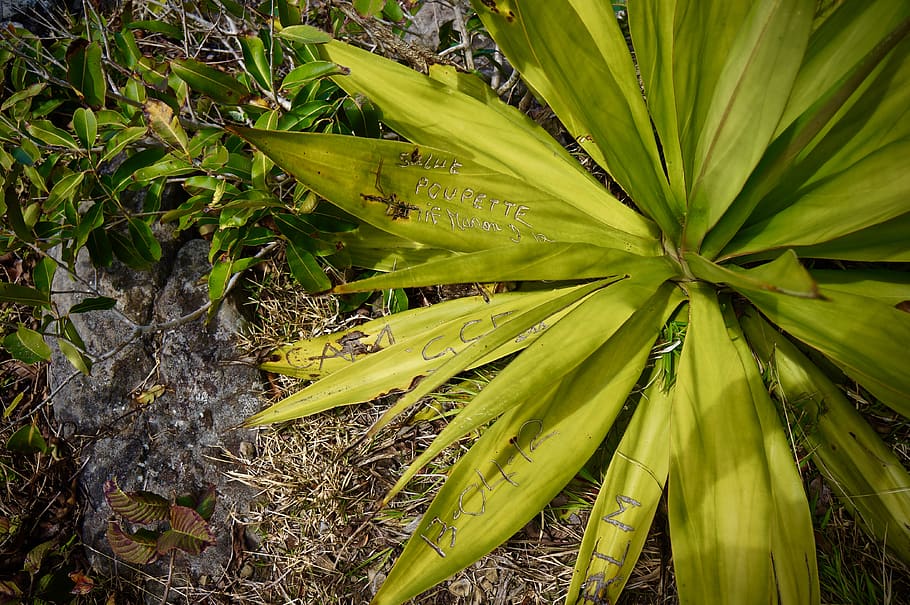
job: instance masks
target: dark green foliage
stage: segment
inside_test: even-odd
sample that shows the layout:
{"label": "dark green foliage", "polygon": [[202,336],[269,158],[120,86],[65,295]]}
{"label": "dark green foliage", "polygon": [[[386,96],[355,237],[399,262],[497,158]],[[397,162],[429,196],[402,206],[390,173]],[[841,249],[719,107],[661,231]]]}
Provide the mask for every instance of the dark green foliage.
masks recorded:
{"label": "dark green foliage", "polygon": [[332,285],[324,271],[326,255],[340,269],[351,259],[341,253],[336,233],[351,230],[342,218],[309,222],[306,230],[288,230],[279,215],[301,222],[318,206],[314,193],[288,181],[270,160],[221,128],[227,123],[242,123],[260,128],[380,136],[379,113],[367,100],[349,98],[327,77],[345,72],[345,68],[319,59],[310,44],[327,40],[328,35],[305,24],[300,7],[287,2],[267,3],[253,11],[227,2],[204,2],[197,7],[200,22],[217,20],[224,11],[243,21],[246,36],[239,39],[245,71],[228,72],[217,54],[181,56],[185,49],[210,42],[203,30],[127,12],[109,17],[96,12],[87,3],[85,16],[44,40],[24,29],[9,28],[0,33],[0,169],[0,255],[44,254],[58,246],[56,260],[39,256],[33,286],[0,282],[0,301],[33,307],[35,326],[3,321],[0,331],[3,349],[26,364],[50,359],[53,339],[76,368],[88,372],[93,361],[68,319],[71,314],[113,308],[116,301],[96,294],[66,310],[51,306],[51,282],[58,263],[71,270],[80,251],[85,249],[96,266],[108,266],[117,261],[137,270],[149,269],[162,258],[159,223],[173,224],[174,236],[190,230],[208,239],[213,270],[208,282],[212,308],[225,296],[236,274],[255,264],[264,246],[284,241],[292,274],[309,291],[325,291]]}

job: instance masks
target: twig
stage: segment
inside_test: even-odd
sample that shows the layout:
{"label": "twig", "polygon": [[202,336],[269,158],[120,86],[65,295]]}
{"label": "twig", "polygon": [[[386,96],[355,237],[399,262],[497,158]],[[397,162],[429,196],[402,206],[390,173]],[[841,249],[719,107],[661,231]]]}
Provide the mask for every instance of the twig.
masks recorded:
{"label": "twig", "polygon": [[475,69],[471,37],[465,25],[464,17],[457,3],[453,3],[452,8],[454,14],[453,27],[460,35],[462,39],[461,47],[464,52],[465,69],[472,73]]}
{"label": "twig", "polygon": [[168,569],[168,573],[162,597],[160,601],[161,605],[166,605],[170,590],[172,581],[174,564],[175,556],[177,551],[172,551],[170,557]]}
{"label": "twig", "polygon": [[[504,95],[511,90],[519,80],[520,76],[518,70],[513,69],[513,70],[506,82],[500,86],[496,88],[496,92],[498,96]],[[497,71],[493,73],[499,73]]]}

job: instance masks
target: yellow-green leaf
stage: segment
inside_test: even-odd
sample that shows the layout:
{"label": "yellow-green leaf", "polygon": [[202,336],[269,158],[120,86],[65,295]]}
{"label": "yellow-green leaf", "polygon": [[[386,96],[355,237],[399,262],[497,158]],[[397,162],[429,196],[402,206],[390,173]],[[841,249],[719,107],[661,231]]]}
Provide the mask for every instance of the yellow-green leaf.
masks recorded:
{"label": "yellow-green leaf", "polygon": [[[407,68],[345,44],[333,41],[318,48],[324,57],[351,70],[348,76],[337,76],[333,79],[350,94],[362,94],[383,110],[383,120],[396,131],[418,144],[447,150],[461,161],[465,159],[488,162],[494,172],[509,175],[575,207],[589,217],[587,221],[603,231],[601,245],[616,239],[629,239],[633,251],[648,247],[657,234],[654,225],[608,194],[602,185],[591,177],[566,150],[538,125],[515,109],[506,105],[485,84],[478,84],[473,76],[449,73],[445,79],[427,78]],[[467,90],[482,96],[467,95],[461,90]],[[459,132],[459,137],[452,137],[452,132]]]}
{"label": "yellow-green leaf", "polygon": [[638,205],[672,238],[679,233],[682,208],[676,206],[664,175],[648,112],[641,94],[633,63],[610,3],[581,1],[567,2],[533,2],[521,3],[475,2],[475,7],[488,29],[511,62],[535,91],[546,100],[578,143],[635,199]]}
{"label": "yellow-green leaf", "polygon": [[98,125],[96,117],[94,113],[91,109],[81,107],[76,109],[73,115],[73,127],[82,145],[85,149],[90,149],[94,146],[97,136]]}
{"label": "yellow-green leaf", "polygon": [[823,371],[809,361],[794,345],[754,312],[747,312],[739,319],[757,355],[771,370],[775,387],[775,394],[787,407],[797,439],[837,495],[876,539],[885,544],[905,561],[910,561],[910,527],[906,522],[910,515],[910,475],[891,450],[845,397],[841,388],[831,382]]}
{"label": "yellow-green leaf", "polygon": [[668,503],[674,565],[681,602],[694,603],[712,602],[765,605],[774,601],[771,549],[773,504],[767,456],[764,449],[764,440],[746,373],[726,330],[717,298],[711,287],[693,282],[689,286],[690,318],[678,373],[669,434],[671,451],[668,487]]}
{"label": "yellow-green leaf", "polygon": [[[530,374],[526,377],[539,385],[536,393],[496,421],[458,462],[421,521],[383,586],[373,599],[373,605],[399,605],[476,560],[518,530],[548,502],[580,468],[601,442],[642,370],[656,333],[679,301],[668,286],[652,298],[609,341],[562,379]],[[458,417],[470,413],[465,409]]]}
{"label": "yellow-green leaf", "polygon": [[771,555],[778,598],[781,604],[804,605],[817,605],[820,601],[820,593],[813,523],[802,479],[798,470],[799,462],[789,440],[757,366],[752,351],[743,334],[732,306],[723,309],[728,333],[745,372],[764,440],[764,448],[770,473],[773,514],[771,526]]}
{"label": "yellow-green leaf", "polygon": [[[409,389],[415,380],[434,370],[478,337],[502,325],[512,315],[540,304],[560,294],[558,290],[490,296],[489,303],[451,301],[437,306],[452,305],[445,309],[417,309],[409,312],[401,321],[426,326],[422,311],[436,321],[406,337],[400,337],[393,328],[379,330],[372,342],[358,334],[359,330],[327,339],[319,353],[308,347],[307,352],[289,351],[297,363],[315,364],[319,368],[325,360],[337,357],[353,362],[246,420],[246,425],[259,425],[303,417],[341,405],[349,405],[370,400],[393,391]],[[496,358],[522,349],[540,335],[540,330],[524,338],[516,339],[494,353]],[[389,317],[390,322],[399,315]]]}
{"label": "yellow-green leaf", "polygon": [[335,288],[335,292],[342,293],[373,290],[392,287],[407,287],[478,282],[485,283],[508,281],[552,281],[600,278],[636,271],[639,267],[664,268],[667,280],[674,274],[674,266],[664,257],[642,257],[616,250],[587,244],[558,242],[541,244],[531,247],[515,247],[497,248],[459,255],[341,285]]}
{"label": "yellow-green leaf", "polygon": [[688,210],[683,242],[688,249],[697,251],[706,233],[720,218],[734,200],[760,159],[775,132],[808,42],[815,6],[813,0],[778,0],[755,2],[733,42],[718,81],[695,148],[692,179],[689,185]]}
{"label": "yellow-green leaf", "polygon": [[591,217],[575,209],[568,199],[554,198],[508,172],[498,172],[498,162],[472,153],[465,156],[450,151],[394,141],[366,139],[345,136],[258,130],[233,127],[229,129],[251,142],[281,167],[317,193],[373,226],[404,238],[455,251],[471,251],[512,244],[531,244],[543,241],[580,241],[642,253],[654,253],[657,245],[632,236],[617,235],[592,221]]}
{"label": "yellow-green leaf", "polygon": [[187,83],[191,88],[211,98],[218,103],[229,105],[237,105],[243,102],[249,95],[248,90],[235,78],[229,74],[192,59],[179,59],[171,62],[171,68],[175,74]]}
{"label": "yellow-green leaf", "polygon": [[20,325],[17,330],[6,335],[3,341],[3,346],[14,358],[29,364],[49,360],[51,356],[51,349],[40,333],[24,326]]}
{"label": "yellow-green leaf", "polygon": [[669,469],[669,443],[667,439],[673,391],[667,392],[655,371],[612,459],[591,512],[580,548],[571,584],[565,601],[566,605],[583,605],[594,602],[615,602],[626,584],[643,548],[655,513],[661,500]]}
{"label": "yellow-green leaf", "polygon": [[75,141],[70,133],[57,127],[48,120],[36,120],[27,125],[28,132],[34,137],[46,145],[64,147],[75,152],[81,148]]}
{"label": "yellow-green leaf", "polygon": [[143,106],[144,115],[149,129],[166,143],[188,155],[188,136],[170,106],[164,102],[157,99],[148,99]]}

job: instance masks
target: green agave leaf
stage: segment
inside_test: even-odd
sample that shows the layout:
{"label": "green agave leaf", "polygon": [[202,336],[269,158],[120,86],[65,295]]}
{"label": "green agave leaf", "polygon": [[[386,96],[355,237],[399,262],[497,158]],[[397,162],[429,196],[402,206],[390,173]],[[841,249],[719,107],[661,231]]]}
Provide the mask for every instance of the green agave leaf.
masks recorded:
{"label": "green agave leaf", "polygon": [[680,216],[685,209],[688,190],[681,148],[677,109],[677,97],[674,75],[679,72],[673,68],[676,51],[675,29],[677,2],[662,0],[643,0],[628,5],[630,31],[634,44],[636,59],[651,118],[656,129],[663,154],[663,160],[673,197],[671,201],[675,210]]}
{"label": "green agave leaf", "polygon": [[634,272],[639,268],[663,268],[667,280],[676,272],[671,262],[664,257],[642,257],[617,250],[586,244],[560,243],[544,243],[531,247],[505,247],[459,255],[337,286],[334,290],[337,294],[394,287],[415,287],[438,284],[485,283],[508,281],[554,281],[578,279],[601,278],[628,272]]}
{"label": "green agave leaf", "polygon": [[[906,123],[901,117],[908,102],[910,64],[905,59],[910,48],[910,40],[904,39],[910,31],[910,21],[906,21],[882,40],[774,142],[729,217],[712,233],[705,253],[711,255],[732,239],[748,217],[747,228],[773,220],[778,213],[786,211],[798,222],[791,206],[803,204],[803,196],[830,190],[832,179],[840,179],[851,187],[854,193],[865,198],[865,189],[850,181],[862,177],[861,171],[875,168],[863,163],[889,145],[898,145],[910,136]],[[843,205],[831,213],[840,218],[834,228],[846,234],[863,226],[852,225],[856,216],[844,215]],[[773,238],[786,237],[781,228],[768,235]],[[809,234],[819,234],[816,226],[808,226]],[[882,162],[881,169],[888,168],[888,161],[879,159],[872,162]],[[822,198],[813,198],[812,204],[826,204]],[[872,215],[881,214],[883,208],[879,207]],[[887,191],[877,191],[880,199]],[[837,202],[835,193],[829,203]],[[818,217],[819,208],[811,211]],[[741,241],[730,248],[744,245]],[[832,216],[824,219],[833,222]]]}
{"label": "green agave leaf", "polygon": [[753,401],[749,378],[727,333],[715,293],[709,285],[694,283],[689,286],[690,318],[676,382],[676,394],[671,415],[668,503],[674,565],[681,602],[756,603],[766,604],[775,601],[771,555],[774,503],[763,433]]}
{"label": "green agave leaf", "polygon": [[447,150],[455,156],[487,165],[497,173],[509,175],[578,209],[603,232],[598,244],[606,246],[608,241],[630,241],[632,251],[652,249],[657,230],[653,224],[611,196],[602,185],[593,179],[567,151],[538,125],[515,109],[503,103],[473,76],[440,69],[431,70],[439,78],[428,78],[395,63],[341,43],[333,42],[318,47],[324,58],[348,67],[352,73],[334,79],[348,94],[366,96],[382,110],[383,121],[407,138],[420,144]]}
{"label": "green agave leaf", "polygon": [[881,269],[852,269],[846,270],[811,270],[810,273],[822,288],[845,292],[876,299],[886,304],[894,306],[906,301],[910,301],[910,273],[906,272]]}
{"label": "green agave leaf", "polygon": [[636,247],[632,239],[612,240],[584,214],[509,174],[497,172],[480,157],[476,162],[452,152],[400,142],[321,134],[255,130],[230,127],[231,131],[248,140],[301,182],[345,211],[382,230],[435,247],[461,251],[470,251],[512,244],[525,244],[543,241],[580,241],[595,242],[641,253],[652,252],[654,247]]}
{"label": "green agave leaf", "polygon": [[778,135],[841,80],[885,38],[905,20],[910,16],[910,4],[888,0],[876,0],[858,1],[841,2],[835,10],[812,34],[783,116],[778,127]]}
{"label": "green agave leaf", "polygon": [[[667,1],[640,7],[630,6],[629,18],[636,50],[642,42],[640,33],[635,37],[635,31],[642,31],[633,21],[642,19],[641,14],[656,11],[653,20],[663,24],[658,26],[662,52],[670,57],[669,72],[662,85],[669,88],[672,84],[675,111],[667,115],[657,115],[662,111],[673,111],[667,106],[669,99],[657,98],[661,93],[653,88],[645,88],[651,113],[655,115],[655,125],[675,119],[678,134],[674,136],[672,126],[657,126],[663,145],[676,146],[674,140],[677,136],[686,177],[686,191],[691,190],[696,174],[694,164],[699,156],[696,150],[705,128],[715,90],[737,37],[747,19],[751,3],[741,2],[689,2]],[[650,63],[655,62],[646,43],[643,53]],[[650,69],[643,69],[643,78],[655,79]],[[668,29],[671,25],[674,35],[670,39]],[[679,190],[679,185],[674,185],[674,190]]]}
{"label": "green agave leaf", "polygon": [[798,460],[763,381],[751,349],[744,336],[733,307],[728,305],[723,312],[729,337],[738,355],[746,376],[764,440],[764,446],[771,485],[773,512],[771,527],[771,557],[779,602],[783,604],[804,605],[816,605],[821,601],[812,517],[798,466]]}
{"label": "green agave leaf", "polygon": [[[266,424],[302,417],[339,406],[368,401],[384,394],[413,387],[415,382],[433,371],[479,336],[502,325],[510,316],[541,304],[560,294],[560,290],[493,296],[483,305],[453,301],[444,311],[433,307],[408,311],[405,321],[425,326],[424,313],[437,321],[407,337],[401,337],[390,328],[380,330],[372,344],[363,341],[360,335],[349,332],[347,336],[333,337],[322,345],[321,353],[307,347],[308,354],[298,350],[293,352],[295,362],[322,364],[323,359],[337,356],[353,362],[298,392],[247,419],[246,426]],[[542,333],[536,332],[514,341],[495,352],[494,359],[524,348]],[[447,312],[459,312],[454,317]]]}
{"label": "green agave leaf", "polygon": [[687,254],[684,258],[695,276],[715,284],[726,283],[735,288],[740,287],[758,291],[767,291],[800,298],[820,298],[818,287],[810,273],[804,269],[792,251],[787,251],[771,262],[751,270],[743,270],[735,266],[717,265],[696,254]]}
{"label": "green agave leaf", "polygon": [[[368,432],[367,437],[374,435],[396,417],[428,395],[466,368],[480,365],[479,360],[484,359],[511,340],[521,337],[531,331],[536,333],[555,325],[563,318],[572,313],[572,308],[585,297],[597,290],[610,286],[627,277],[623,276],[612,280],[604,280],[583,286],[567,289],[567,293],[513,317],[499,328],[484,335],[471,342],[468,347],[448,360],[390,407]],[[560,328],[553,327],[555,332],[561,332]],[[550,340],[542,337],[544,341]]]}
{"label": "green agave leaf", "polygon": [[[260,366],[262,370],[301,378],[316,379],[348,366],[370,354],[376,353],[398,342],[419,336],[442,323],[456,320],[461,317],[490,308],[491,303],[515,304],[515,298],[525,295],[514,293],[505,293],[492,296],[489,303],[480,296],[466,297],[375,319],[345,331],[303,340],[274,349]],[[478,334],[468,330],[476,324],[469,324],[465,328],[465,339],[472,342]],[[507,315],[481,327],[489,328],[501,326]]]}
{"label": "green agave leaf", "polygon": [[[551,327],[505,368],[499,374],[466,408],[449,423],[430,445],[410,466],[383,500],[387,503],[422,467],[455,441],[519,404],[532,398],[541,387],[540,382],[526,377],[538,375],[546,376],[548,381],[556,381],[589,360],[601,346],[617,333],[637,309],[661,307],[668,300],[680,304],[670,293],[678,294],[671,285],[650,284],[644,287],[625,280],[596,292],[579,304],[557,323]],[[656,331],[648,344],[657,336]]]}
{"label": "green agave leaf", "polygon": [[107,480],[104,485],[104,494],[107,501],[114,513],[123,517],[133,523],[149,524],[154,522],[167,520],[169,516],[170,503],[164,498],[151,492],[143,491],[123,492],[115,480]]}
{"label": "green agave leaf", "polygon": [[436,248],[399,237],[371,226],[362,222],[355,230],[335,235],[344,251],[349,254],[353,264],[363,267],[387,272],[411,267],[435,260],[454,256],[452,251]]}
{"label": "green agave leaf", "polygon": [[[748,270],[721,269],[726,275],[712,275],[707,279],[724,282],[745,296],[771,320],[793,336],[823,353],[841,367],[846,374],[857,381],[883,402],[904,415],[910,415],[910,377],[905,370],[903,362],[906,355],[906,343],[910,341],[910,314],[874,299],[841,291],[826,289],[816,290],[817,296],[808,296],[814,282],[808,273],[800,268],[794,254],[790,252],[771,263]],[[694,257],[687,257],[690,266],[695,270]],[[793,281],[784,282],[783,274],[788,274]],[[804,279],[804,286],[799,287],[799,279]]]}
{"label": "green agave leaf", "polygon": [[656,371],[652,373],[649,383],[610,463],[591,513],[579,551],[570,587],[565,601],[566,605],[582,605],[600,602],[613,603],[619,597],[641,552],[663,493],[669,470],[669,443],[667,438],[673,391],[665,392]]}
{"label": "green agave leaf", "polygon": [[[883,147],[843,171],[801,194],[793,204],[765,220],[744,228],[723,251],[724,257],[737,256],[775,248],[823,243],[893,219],[907,213],[910,208],[910,175],[906,169],[906,158],[910,151],[910,138]],[[856,202],[862,199],[862,212],[857,212]]]}
{"label": "green agave leaf", "polygon": [[165,555],[174,550],[181,550],[192,555],[198,555],[207,547],[216,543],[215,535],[207,522],[197,511],[189,507],[177,505],[171,505],[169,513],[170,528],[162,533],[158,538],[156,548],[159,555]]}
{"label": "green agave leaf", "polygon": [[816,245],[795,248],[796,252],[803,258],[815,258],[878,262],[910,262],[910,240],[906,236],[910,231],[910,211],[898,217],[871,227]]}
{"label": "green agave leaf", "polygon": [[729,54],[719,78],[700,133],[695,151],[687,217],[683,242],[688,249],[697,250],[708,230],[717,222],[733,201],[762,156],[775,131],[782,114],[808,42],[815,6],[812,0],[778,0],[755,3],[729,49]]}
{"label": "green agave leaf", "polygon": [[672,239],[678,234],[683,208],[675,205],[664,175],[650,120],[626,43],[619,29],[611,4],[573,1],[568,3],[538,2],[475,2],[475,9],[510,61],[534,90],[544,98],[579,143],[636,201],[643,211],[653,218]]}
{"label": "green agave leaf", "polygon": [[789,341],[754,312],[745,312],[739,320],[758,357],[772,369],[776,396],[786,404],[797,437],[831,487],[871,534],[906,561],[910,561],[910,529],[906,522],[910,515],[910,500],[906,495],[910,487],[910,475],[891,450],[845,397],[841,389],[834,384]]}
{"label": "green agave leaf", "polygon": [[[649,301],[617,334],[574,370],[559,380],[545,374],[527,374],[525,378],[538,384],[538,392],[500,418],[457,463],[373,601],[374,605],[400,604],[475,561],[517,531],[552,499],[598,447],[641,373],[656,334],[680,300],[668,285]],[[466,408],[456,418],[470,413]]]}

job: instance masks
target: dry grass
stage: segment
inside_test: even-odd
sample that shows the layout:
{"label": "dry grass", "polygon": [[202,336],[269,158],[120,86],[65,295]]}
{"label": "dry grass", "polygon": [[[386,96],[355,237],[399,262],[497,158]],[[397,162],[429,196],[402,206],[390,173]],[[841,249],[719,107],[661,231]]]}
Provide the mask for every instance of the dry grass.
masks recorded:
{"label": "dry grass", "polygon": [[[412,420],[383,431],[374,443],[360,443],[360,438],[389,404],[388,400],[348,407],[261,431],[255,454],[237,460],[233,477],[256,488],[260,495],[247,530],[255,539],[236,595],[251,603],[366,604],[382,582],[452,463],[471,445],[469,439],[447,451],[408,486],[384,511],[374,507],[419,451],[426,447],[459,405],[476,393],[495,372],[477,372],[433,398]],[[413,604],[540,604],[561,602],[571,577],[574,560],[598,487],[579,478],[511,540],[471,567],[414,600]],[[824,603],[906,603],[910,590],[908,568],[887,556],[863,534],[810,471],[806,471],[807,490],[815,496]],[[292,340],[333,331],[370,318],[380,309],[344,316],[331,299],[305,296],[277,265],[272,265],[258,277],[252,288],[257,322],[247,334],[247,347],[261,351]],[[665,509],[662,504],[621,603],[636,605],[677,603]],[[902,460],[908,460],[907,428],[882,415],[879,423]],[[285,377],[269,376],[272,400],[300,388],[303,383]],[[867,416],[876,424],[876,411],[867,409]]]}
{"label": "dry grass", "polygon": [[[248,586],[243,593],[250,603],[366,603],[376,591],[451,465],[467,449],[468,442],[451,448],[414,480],[404,492],[383,511],[375,506],[419,451],[425,448],[444,425],[446,413],[477,392],[490,375],[477,371],[470,379],[451,387],[416,416],[420,419],[385,430],[371,444],[358,441],[389,403],[383,401],[336,410],[260,432],[255,454],[238,461],[233,477],[255,488],[261,494],[247,530],[258,542],[251,551]],[[421,604],[482,603],[548,603],[557,601],[569,583],[576,548],[583,532],[585,512],[563,519],[550,510],[534,520],[514,539],[462,573],[414,601]],[[253,289],[259,292],[255,308],[262,322],[247,335],[249,348],[258,349],[344,325],[332,303],[301,295],[282,273],[272,270],[261,277],[269,287]],[[270,384],[277,397],[300,387],[298,382],[282,377],[271,377]]]}

